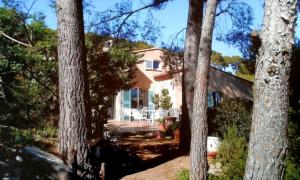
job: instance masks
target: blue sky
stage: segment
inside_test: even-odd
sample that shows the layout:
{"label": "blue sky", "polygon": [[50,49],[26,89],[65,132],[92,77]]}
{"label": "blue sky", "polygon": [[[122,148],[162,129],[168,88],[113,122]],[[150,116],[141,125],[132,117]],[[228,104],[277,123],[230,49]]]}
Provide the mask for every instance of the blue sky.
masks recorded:
{"label": "blue sky", "polygon": [[[175,34],[182,29],[186,27],[188,11],[188,0],[173,0],[172,2],[168,3],[164,10],[153,12],[155,18],[160,21],[160,24],[165,27],[161,30],[163,35],[157,43],[158,47],[161,43],[161,41],[167,42],[171,36]],[[50,1],[48,0],[38,0],[34,7],[33,11],[42,11],[47,16],[46,21],[47,25],[51,28],[56,29],[56,17],[54,9],[49,7]],[[251,29],[260,29],[262,23],[263,11],[263,0],[243,0],[253,8],[254,18],[254,24]],[[226,44],[219,41],[213,40],[213,50],[220,52],[224,55],[232,56],[233,55],[241,55],[237,48],[231,47]],[[120,2],[120,0],[89,0],[93,5],[93,9],[100,11],[112,7],[116,2]],[[138,0],[134,0],[134,6],[140,5]],[[297,32],[298,36],[299,38],[299,32]],[[148,0],[143,0],[146,2]],[[223,26],[225,22],[224,21]]]}

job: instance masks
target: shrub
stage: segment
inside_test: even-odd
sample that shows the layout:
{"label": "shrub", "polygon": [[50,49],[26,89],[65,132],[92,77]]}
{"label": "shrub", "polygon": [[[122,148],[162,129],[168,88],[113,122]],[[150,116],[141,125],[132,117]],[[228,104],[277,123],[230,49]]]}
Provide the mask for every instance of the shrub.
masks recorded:
{"label": "shrub", "polygon": [[181,125],[179,121],[177,121],[173,122],[170,126],[170,129],[173,131],[180,128],[180,124]]}
{"label": "shrub", "polygon": [[42,128],[44,129],[40,129],[36,131],[36,136],[39,138],[56,138],[57,136],[58,131],[57,128],[49,126],[47,127]]}
{"label": "shrub", "polygon": [[4,142],[4,143],[9,145],[20,144],[32,144],[34,141],[34,135],[33,130],[29,129],[19,129],[12,127],[0,125],[0,142]]}
{"label": "shrub", "polygon": [[293,180],[300,179],[300,167],[298,166],[297,165],[294,159],[290,158],[287,158],[285,162],[285,170],[284,179],[289,180]]}
{"label": "shrub", "polygon": [[179,171],[176,176],[176,180],[189,180],[189,170],[187,169],[183,169]]}
{"label": "shrub", "polygon": [[214,133],[222,137],[229,127],[235,126],[239,135],[247,138],[248,139],[249,137],[251,125],[251,124],[252,102],[246,100],[240,99],[224,99],[218,107],[212,110],[210,110],[209,118],[209,125],[210,133]]}
{"label": "shrub", "polygon": [[291,108],[289,109],[289,113],[288,132],[288,144],[289,154],[294,160],[297,165],[300,166],[300,133],[299,135],[300,129],[300,120],[299,122],[300,116],[300,110],[295,110]]}
{"label": "shrub", "polygon": [[170,98],[168,89],[162,89],[161,91],[161,95],[155,94],[152,100],[153,104],[155,105],[155,109],[157,109],[161,107],[163,109],[169,110],[168,109],[172,108],[171,96]]}
{"label": "shrub", "polygon": [[247,152],[247,145],[246,138],[239,135],[236,127],[229,127],[227,131],[224,135],[224,139],[220,145],[219,149],[218,154],[215,161],[221,163],[222,167],[222,171],[220,174],[220,179],[242,179],[244,174],[245,164],[246,166]]}

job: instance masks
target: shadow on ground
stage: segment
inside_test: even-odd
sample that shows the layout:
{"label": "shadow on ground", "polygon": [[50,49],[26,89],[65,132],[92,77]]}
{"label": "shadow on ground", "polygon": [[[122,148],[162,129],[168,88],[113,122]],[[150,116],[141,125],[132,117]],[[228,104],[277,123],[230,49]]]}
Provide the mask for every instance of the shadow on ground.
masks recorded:
{"label": "shadow on ground", "polygon": [[157,139],[155,133],[151,132],[142,132],[138,133],[122,133],[122,140],[117,147],[111,146],[106,146],[102,153],[102,157],[104,157],[105,165],[105,175],[107,180],[111,180],[120,179],[125,176],[131,174],[146,170],[147,169],[152,168],[182,155],[178,148],[178,143],[174,140],[169,138],[163,139]]}

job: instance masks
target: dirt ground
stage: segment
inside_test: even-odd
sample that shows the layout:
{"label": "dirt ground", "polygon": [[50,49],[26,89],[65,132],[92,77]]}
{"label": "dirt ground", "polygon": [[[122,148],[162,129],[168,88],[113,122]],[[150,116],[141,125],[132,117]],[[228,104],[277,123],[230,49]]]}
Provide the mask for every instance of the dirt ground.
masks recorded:
{"label": "dirt ground", "polygon": [[176,174],[181,171],[179,170],[185,169],[189,169],[189,156],[181,156],[166,162],[153,168],[148,169],[144,171],[140,172],[130,175],[124,177],[121,179],[128,180],[148,180],[152,179],[167,180],[175,180],[176,178]]}
{"label": "dirt ground", "polygon": [[178,141],[174,140],[171,133],[167,134],[169,136],[159,139],[156,131],[153,132],[145,132],[126,134],[123,135],[122,140],[120,144],[120,148],[127,151],[135,154],[141,161],[137,165],[141,168],[137,168],[133,173],[129,173],[119,178],[126,180],[145,180],[149,179],[170,180],[176,179],[176,175],[180,170],[185,169],[189,169],[189,156],[183,155],[179,152],[178,147]]}

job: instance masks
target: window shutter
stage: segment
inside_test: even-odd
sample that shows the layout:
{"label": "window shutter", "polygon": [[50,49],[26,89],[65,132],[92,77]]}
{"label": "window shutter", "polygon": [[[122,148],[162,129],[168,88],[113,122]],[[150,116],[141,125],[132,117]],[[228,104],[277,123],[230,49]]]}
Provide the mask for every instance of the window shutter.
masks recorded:
{"label": "window shutter", "polygon": [[154,110],[154,106],[153,101],[152,101],[154,96],[154,92],[152,91],[148,91],[148,109],[150,110]]}
{"label": "window shutter", "polygon": [[131,107],[131,90],[124,90],[123,93],[123,106],[122,107],[132,108]]}

